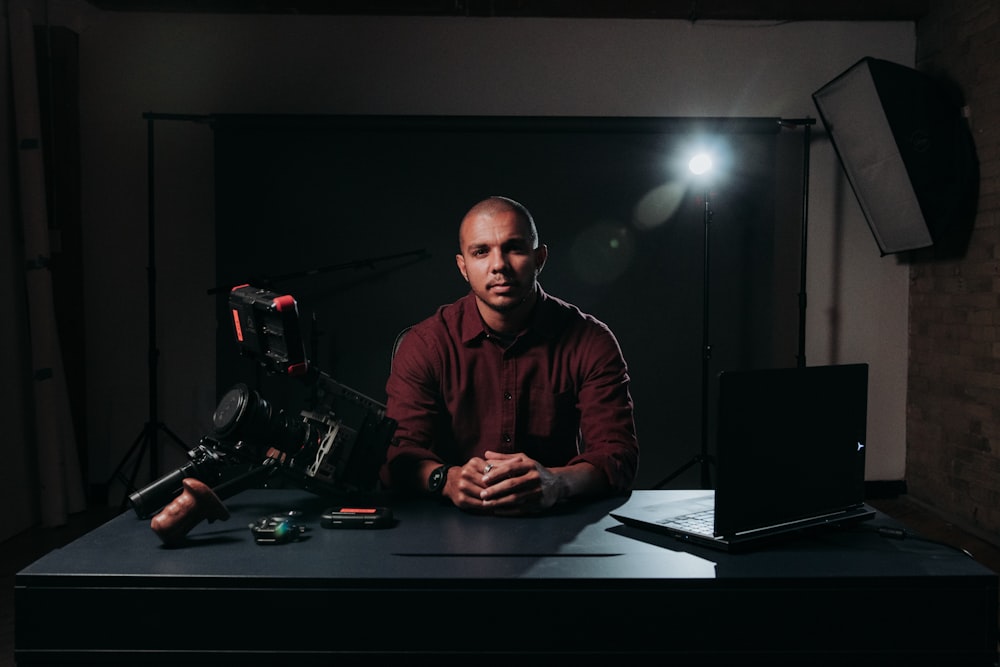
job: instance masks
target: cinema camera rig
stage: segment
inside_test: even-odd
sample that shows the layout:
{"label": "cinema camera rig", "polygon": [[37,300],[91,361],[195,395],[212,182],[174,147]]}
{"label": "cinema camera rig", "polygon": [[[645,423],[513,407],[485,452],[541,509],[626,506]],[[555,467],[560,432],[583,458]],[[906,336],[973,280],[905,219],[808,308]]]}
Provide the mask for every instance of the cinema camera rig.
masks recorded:
{"label": "cinema camera rig", "polygon": [[246,489],[265,484],[273,475],[280,475],[300,487],[321,495],[374,489],[379,469],[396,427],[395,421],[386,417],[384,405],[334,380],[307,363],[295,298],[243,284],[230,290],[229,304],[233,330],[241,355],[256,360],[269,374],[295,377],[306,383],[308,398],[298,417],[276,408],[258,392],[239,382],[222,397],[213,415],[213,435],[202,438],[198,446],[187,452],[189,462],[128,496],[131,506],[140,518],[154,517],[152,527],[167,544],[177,541],[201,519],[229,518],[221,501]]}

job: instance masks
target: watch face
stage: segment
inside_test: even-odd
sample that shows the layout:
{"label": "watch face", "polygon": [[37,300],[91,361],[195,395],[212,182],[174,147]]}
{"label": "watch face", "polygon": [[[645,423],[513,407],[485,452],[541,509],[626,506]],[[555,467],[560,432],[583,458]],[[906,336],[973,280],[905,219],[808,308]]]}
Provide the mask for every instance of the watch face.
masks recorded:
{"label": "watch face", "polygon": [[447,468],[444,466],[440,466],[432,471],[429,480],[429,489],[433,492],[439,492],[443,487],[446,480],[446,472]]}

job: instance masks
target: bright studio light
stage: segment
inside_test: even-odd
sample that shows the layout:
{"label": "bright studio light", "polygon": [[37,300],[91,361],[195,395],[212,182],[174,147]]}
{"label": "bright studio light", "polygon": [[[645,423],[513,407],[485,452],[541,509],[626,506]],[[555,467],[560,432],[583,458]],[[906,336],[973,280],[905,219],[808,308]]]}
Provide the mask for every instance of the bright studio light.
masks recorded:
{"label": "bright studio light", "polygon": [[702,175],[708,172],[712,169],[713,162],[710,154],[702,152],[694,155],[690,160],[688,164],[688,167],[691,172],[696,175]]}

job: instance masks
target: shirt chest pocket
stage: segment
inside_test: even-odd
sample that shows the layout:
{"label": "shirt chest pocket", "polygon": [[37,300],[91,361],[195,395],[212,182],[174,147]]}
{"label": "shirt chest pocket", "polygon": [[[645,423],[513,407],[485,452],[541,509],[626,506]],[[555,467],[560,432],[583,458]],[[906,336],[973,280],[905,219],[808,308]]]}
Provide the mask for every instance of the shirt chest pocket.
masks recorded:
{"label": "shirt chest pocket", "polygon": [[529,441],[540,442],[563,441],[570,439],[574,445],[579,428],[579,417],[576,394],[571,391],[553,393],[547,390],[535,389],[527,399],[526,403],[519,408],[526,411],[526,435]]}

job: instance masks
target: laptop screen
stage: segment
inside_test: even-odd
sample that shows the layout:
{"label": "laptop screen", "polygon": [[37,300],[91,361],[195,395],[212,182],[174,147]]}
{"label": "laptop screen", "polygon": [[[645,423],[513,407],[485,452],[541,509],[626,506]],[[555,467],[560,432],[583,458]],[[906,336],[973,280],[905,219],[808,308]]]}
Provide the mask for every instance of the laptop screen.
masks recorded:
{"label": "laptop screen", "polygon": [[863,504],[866,436],[868,364],[839,365],[724,372],[719,375],[718,431],[716,450],[718,476],[716,494],[715,532],[725,535],[837,511]]}

